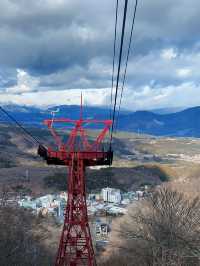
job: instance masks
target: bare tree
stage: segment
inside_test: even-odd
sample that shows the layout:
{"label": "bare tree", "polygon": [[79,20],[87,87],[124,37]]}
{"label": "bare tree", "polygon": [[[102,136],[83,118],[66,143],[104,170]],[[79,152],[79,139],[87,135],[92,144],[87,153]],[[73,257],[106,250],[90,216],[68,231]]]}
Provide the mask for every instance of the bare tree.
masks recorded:
{"label": "bare tree", "polygon": [[[184,195],[166,188],[162,188],[154,193],[146,200],[139,203],[137,207],[135,205],[130,208],[128,215],[124,217],[113,233],[113,237],[111,240],[111,246],[117,252],[114,257],[126,258],[126,265],[135,265],[170,266],[175,265],[190,266],[188,265],[195,266],[200,265],[200,200],[197,198],[190,200],[185,199]],[[106,265],[113,265],[111,259],[109,263],[109,260]]]}
{"label": "bare tree", "polygon": [[37,218],[28,211],[20,208],[14,208],[6,206],[2,207],[1,205],[0,210],[0,265],[5,266],[39,266],[52,265],[52,258],[51,256],[44,247],[43,240],[47,237],[47,233],[45,229],[40,222],[39,218]]}
{"label": "bare tree", "polygon": [[9,190],[7,186],[3,185],[1,190],[0,193],[0,206],[6,206],[7,205],[8,195]]}

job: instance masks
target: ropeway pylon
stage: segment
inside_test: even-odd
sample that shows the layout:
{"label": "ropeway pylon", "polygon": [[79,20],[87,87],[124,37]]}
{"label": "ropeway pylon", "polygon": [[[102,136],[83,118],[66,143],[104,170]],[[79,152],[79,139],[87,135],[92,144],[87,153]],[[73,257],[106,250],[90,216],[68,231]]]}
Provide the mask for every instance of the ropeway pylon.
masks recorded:
{"label": "ropeway pylon", "polygon": [[[90,231],[87,212],[85,176],[85,170],[87,166],[104,165],[110,165],[112,162],[113,153],[110,149],[106,152],[101,150],[101,144],[112,124],[111,120],[82,119],[82,105],[81,103],[81,112],[79,121],[66,118],[57,118],[46,120],[44,122],[48,127],[55,139],[58,149],[55,151],[50,148],[46,149],[44,146],[40,145],[38,149],[38,154],[46,160],[48,164],[65,165],[68,167],[68,198],[65,213],[64,223],[56,259],[55,266],[77,266],[81,265],[90,266],[96,266],[95,258]],[[103,129],[96,139],[91,145],[88,140],[84,125],[91,124],[103,124]],[[66,143],[62,142],[61,138],[57,133],[52,124],[56,123],[72,124],[73,127]]]}

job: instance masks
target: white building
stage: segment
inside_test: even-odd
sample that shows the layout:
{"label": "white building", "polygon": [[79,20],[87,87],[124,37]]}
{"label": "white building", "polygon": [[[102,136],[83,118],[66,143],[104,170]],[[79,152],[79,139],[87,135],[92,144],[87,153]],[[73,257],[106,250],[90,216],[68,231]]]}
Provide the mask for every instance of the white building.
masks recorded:
{"label": "white building", "polygon": [[119,203],[120,203],[122,198],[121,199],[121,194],[119,189],[117,189],[106,187],[108,188],[103,188],[101,192],[103,200],[106,202]]}
{"label": "white building", "polygon": [[38,200],[41,204],[41,207],[48,208],[52,207],[51,206],[51,204],[54,198],[54,196],[50,194],[48,194],[44,196],[38,198]]}
{"label": "white building", "polygon": [[107,210],[107,213],[112,214],[118,215],[121,214],[126,214],[127,213],[127,209],[125,208],[113,206],[114,207],[112,207]]}

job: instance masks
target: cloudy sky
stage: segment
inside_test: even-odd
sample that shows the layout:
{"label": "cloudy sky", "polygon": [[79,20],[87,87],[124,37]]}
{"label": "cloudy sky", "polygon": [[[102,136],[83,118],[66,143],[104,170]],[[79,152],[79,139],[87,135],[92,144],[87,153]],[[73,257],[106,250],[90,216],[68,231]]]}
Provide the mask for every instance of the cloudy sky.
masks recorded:
{"label": "cloudy sky", "polygon": [[[26,0],[0,0],[0,103],[8,104],[9,103],[38,106],[43,107],[61,104],[79,104],[81,91],[83,91],[85,105],[109,105],[111,81],[115,7],[116,0]],[[139,0],[131,53],[128,67],[127,80],[123,100],[123,107],[133,110],[140,109],[150,109],[170,107],[183,107],[200,105],[200,4],[200,0],[152,0]],[[129,0],[127,27],[125,42],[125,52],[127,48],[128,38],[134,7],[134,0]],[[121,20],[124,0],[120,0],[120,19]]]}

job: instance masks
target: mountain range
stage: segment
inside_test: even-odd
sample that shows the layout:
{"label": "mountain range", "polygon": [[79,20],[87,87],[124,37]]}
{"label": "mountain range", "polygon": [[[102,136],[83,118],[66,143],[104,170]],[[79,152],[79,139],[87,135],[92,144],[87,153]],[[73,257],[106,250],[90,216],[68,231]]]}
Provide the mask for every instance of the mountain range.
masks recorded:
{"label": "mountain range", "polygon": [[[129,111],[124,111],[120,112],[120,113],[117,125],[119,131],[126,131],[159,136],[168,136],[191,137],[200,137],[200,106],[197,106],[180,111],[176,112],[168,113],[162,113],[154,111],[137,111],[133,112]],[[43,127],[43,120],[52,117],[52,111],[57,110],[60,111],[54,115],[57,117],[67,117],[73,119],[78,119],[80,115],[80,107],[72,105],[70,106],[57,106],[52,108],[44,109],[40,109],[35,107],[31,107],[12,105],[7,105],[3,107],[3,108],[18,121],[25,126],[30,126]],[[84,118],[103,119],[109,119],[110,115],[110,112],[108,108],[92,107],[85,106],[83,112]],[[10,120],[2,113],[0,113],[0,122],[7,122]]]}

